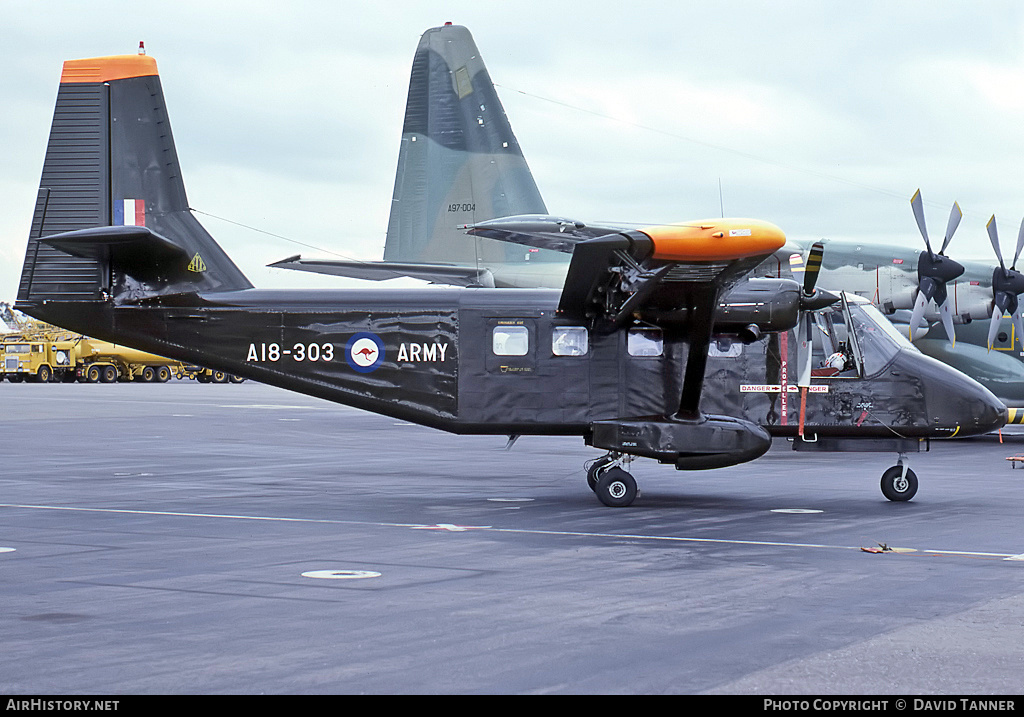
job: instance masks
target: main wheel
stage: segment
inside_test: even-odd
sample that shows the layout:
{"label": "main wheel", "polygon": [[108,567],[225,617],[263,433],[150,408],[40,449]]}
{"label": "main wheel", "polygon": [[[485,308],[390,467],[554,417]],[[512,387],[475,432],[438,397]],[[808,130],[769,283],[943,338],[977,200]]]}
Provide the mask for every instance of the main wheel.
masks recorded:
{"label": "main wheel", "polygon": [[904,477],[903,472],[903,467],[897,465],[886,470],[881,477],[881,490],[884,496],[891,501],[907,501],[914,497],[918,489],[918,480],[914,471],[908,468]]}
{"label": "main wheel", "polygon": [[169,367],[165,366],[160,366],[157,370],[156,376],[156,380],[161,383],[169,381],[171,377],[171,371]]}
{"label": "main wheel", "polygon": [[630,505],[638,494],[636,480],[626,471],[617,467],[613,467],[601,472],[594,489],[597,496],[605,505],[612,507],[625,507]]}
{"label": "main wheel", "polygon": [[155,368],[151,366],[145,366],[142,371],[140,376],[142,381],[146,383],[152,383],[156,378],[157,373]]}
{"label": "main wheel", "polygon": [[588,485],[593,492],[596,488],[597,484],[601,474],[606,468],[610,464],[615,460],[612,457],[607,455],[597,459],[591,464],[587,470],[587,481]]}
{"label": "main wheel", "polygon": [[113,366],[104,366],[102,368],[100,380],[104,383],[113,383],[117,381],[118,375],[117,369]]}
{"label": "main wheel", "polygon": [[47,383],[51,381],[52,376],[52,372],[49,366],[44,364],[40,366],[37,373],[38,381],[42,383]]}
{"label": "main wheel", "polygon": [[90,366],[86,373],[87,381],[90,383],[95,383],[99,381],[101,377],[100,367],[96,366]]}

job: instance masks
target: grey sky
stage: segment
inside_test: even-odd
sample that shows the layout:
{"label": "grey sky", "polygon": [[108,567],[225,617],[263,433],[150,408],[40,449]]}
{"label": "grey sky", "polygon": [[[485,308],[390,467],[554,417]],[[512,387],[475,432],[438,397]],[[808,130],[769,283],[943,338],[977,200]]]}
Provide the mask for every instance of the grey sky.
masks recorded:
{"label": "grey sky", "polygon": [[14,300],[62,62],[71,58],[134,53],[141,39],[158,63],[191,207],[323,249],[317,251],[200,214],[199,218],[257,286],[340,286],[343,280],[264,268],[267,263],[295,253],[379,260],[382,254],[412,54],[422,31],[448,21],[467,26],[473,34],[550,211],[590,221],[672,222],[720,215],[720,182],[726,214],[772,220],[793,237],[920,243],[908,200],[921,187],[932,235],[941,235],[951,203],[957,199],[966,215],[951,250],[959,259],[991,256],[983,224],[995,212],[1008,254],[1024,213],[1024,5],[1017,2],[678,2],[672,3],[484,2],[94,2],[0,0],[0,53],[6,110],[0,117],[0,300]]}

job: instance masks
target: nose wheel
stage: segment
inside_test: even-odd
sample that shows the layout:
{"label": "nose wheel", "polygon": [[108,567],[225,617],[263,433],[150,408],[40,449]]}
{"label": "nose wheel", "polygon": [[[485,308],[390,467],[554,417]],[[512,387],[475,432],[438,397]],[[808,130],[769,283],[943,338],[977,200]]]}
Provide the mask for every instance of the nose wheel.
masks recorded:
{"label": "nose wheel", "polygon": [[610,453],[593,462],[587,469],[587,479],[588,485],[602,503],[611,507],[625,507],[631,505],[639,493],[636,482],[632,475],[621,467],[623,463],[628,464],[632,456]]}
{"label": "nose wheel", "polygon": [[906,466],[901,455],[897,465],[886,470],[881,477],[881,490],[884,496],[891,501],[901,502],[911,500],[918,490],[918,479],[913,470]]}

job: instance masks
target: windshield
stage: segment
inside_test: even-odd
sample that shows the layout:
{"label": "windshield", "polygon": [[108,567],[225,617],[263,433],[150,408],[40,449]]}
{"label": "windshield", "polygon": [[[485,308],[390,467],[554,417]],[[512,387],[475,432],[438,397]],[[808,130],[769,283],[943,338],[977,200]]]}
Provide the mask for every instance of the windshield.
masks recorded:
{"label": "windshield", "polygon": [[917,350],[907,339],[903,337],[887,319],[871,304],[850,303],[849,307],[851,320],[863,358],[863,373],[866,378],[875,375],[887,366],[901,349]]}

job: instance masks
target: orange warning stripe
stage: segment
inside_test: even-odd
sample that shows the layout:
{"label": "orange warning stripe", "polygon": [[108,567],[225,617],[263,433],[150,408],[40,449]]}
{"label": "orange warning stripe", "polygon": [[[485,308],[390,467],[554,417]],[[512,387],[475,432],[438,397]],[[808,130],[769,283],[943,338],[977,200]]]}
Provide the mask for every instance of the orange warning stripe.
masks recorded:
{"label": "orange warning stripe", "polygon": [[144,55],[121,55],[64,61],[61,83],[96,83],[137,77],[158,75],[155,59]]}
{"label": "orange warning stripe", "polygon": [[652,239],[654,246],[653,258],[668,261],[713,261],[734,259],[771,253],[782,247],[786,240],[784,232],[774,224],[756,219],[718,219],[643,228],[639,230]]}

